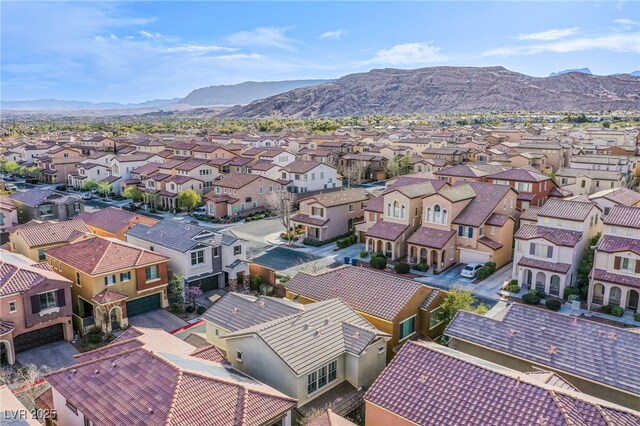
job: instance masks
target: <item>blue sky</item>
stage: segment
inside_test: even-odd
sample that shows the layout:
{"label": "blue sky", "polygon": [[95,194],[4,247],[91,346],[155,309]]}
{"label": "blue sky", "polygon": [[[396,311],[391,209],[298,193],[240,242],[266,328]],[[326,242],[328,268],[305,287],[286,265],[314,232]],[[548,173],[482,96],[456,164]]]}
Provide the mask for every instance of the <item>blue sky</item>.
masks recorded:
{"label": "blue sky", "polygon": [[326,2],[61,2],[1,1],[1,96],[4,101],[49,98],[100,101],[137,102],[159,98],[182,97],[195,88],[218,84],[232,84],[248,80],[269,81],[286,79],[333,78],[377,68],[412,68],[443,65],[487,66],[500,65],[512,70],[539,77],[562,69],[588,67],[595,74],[632,72],[640,69],[640,1],[595,2]]}

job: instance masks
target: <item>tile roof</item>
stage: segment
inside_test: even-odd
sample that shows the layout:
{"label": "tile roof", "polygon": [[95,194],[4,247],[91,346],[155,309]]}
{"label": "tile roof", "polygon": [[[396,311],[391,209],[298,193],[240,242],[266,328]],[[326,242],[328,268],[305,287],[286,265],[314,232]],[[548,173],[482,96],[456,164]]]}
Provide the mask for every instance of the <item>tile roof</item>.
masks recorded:
{"label": "tile roof", "polygon": [[317,415],[318,416],[307,422],[306,421],[306,426],[356,426],[355,424],[344,418],[336,414],[330,409],[326,409],[326,410]]}
{"label": "tile roof", "polygon": [[395,319],[410,300],[420,296],[422,289],[429,289],[415,281],[361,267],[346,266],[316,275],[311,275],[300,272],[291,279],[286,285],[288,291],[315,300],[324,300],[339,298],[348,304],[354,309],[390,321]]}
{"label": "tile roof", "polygon": [[354,188],[345,190],[323,193],[304,199],[304,201],[313,200],[326,207],[330,207],[353,203],[362,202],[368,200],[370,196],[370,192],[366,190]]}
{"label": "tile roof", "polygon": [[[467,312],[458,312],[445,331],[445,335],[467,341],[494,350],[524,359],[536,364],[601,383],[633,393],[640,394],[640,369],[636,368],[640,363],[640,335],[624,329],[519,304],[512,304],[501,319],[491,318]],[[554,347],[555,351],[550,353],[550,347]]]}
{"label": "tile roof", "polygon": [[221,298],[202,315],[202,319],[213,324],[225,329],[230,332],[236,331],[280,318],[286,317],[303,311],[304,307],[297,303],[288,300],[265,296],[255,296],[236,293],[227,293]]}
{"label": "tile roof", "polygon": [[490,176],[492,180],[493,179],[506,180],[520,182],[541,182],[547,180],[551,180],[551,178],[545,175],[534,169],[526,168],[514,168],[512,169],[496,173]]}
{"label": "tile roof", "polygon": [[586,176],[586,177],[598,179],[603,180],[620,180],[622,177],[622,173],[614,171],[598,170],[585,169],[567,168],[564,167],[559,169],[556,173],[556,177],[572,177],[574,178]]}
{"label": "tile roof", "polygon": [[320,218],[312,217],[306,214],[298,213],[291,217],[291,221],[296,222],[302,223],[314,226],[323,226],[331,220],[329,219],[324,219]]}
{"label": "tile roof", "polygon": [[463,188],[470,185],[475,195],[456,217],[452,222],[455,224],[478,227],[485,223],[496,208],[503,199],[513,189],[507,185],[497,185],[485,183],[469,182],[457,182],[453,188]]}
{"label": "tile roof", "polygon": [[427,227],[429,226],[421,226],[408,238],[407,243],[411,244],[415,244],[420,246],[440,249],[455,235],[455,231],[451,230],[443,230]]}
{"label": "tile roof", "polygon": [[620,205],[615,205],[612,209],[604,222],[605,225],[613,225],[640,229],[640,207],[632,207]]}
{"label": "tile roof", "polygon": [[486,221],[485,223],[486,225],[502,227],[510,218],[510,216],[502,214],[496,213],[492,213]]}
{"label": "tile roof", "polygon": [[576,221],[585,221],[592,210],[596,206],[595,203],[587,201],[577,201],[553,198],[549,198],[545,203],[543,207],[538,211],[538,216],[564,219]]}
{"label": "tile roof", "polygon": [[1,336],[8,333],[13,331],[15,327],[15,323],[8,321],[0,320],[0,336]]}
{"label": "tile roof", "polygon": [[204,241],[212,239],[220,235],[201,227],[169,219],[164,219],[152,226],[140,224],[127,231],[125,235],[151,243],[159,245],[174,251],[185,253]]}
{"label": "tile roof", "polygon": [[445,293],[444,290],[439,290],[441,289],[434,288],[425,299],[421,304],[420,307],[422,309],[429,309],[431,304],[437,299],[440,295]]}
{"label": "tile roof", "polygon": [[538,259],[530,258],[525,256],[519,260],[518,265],[538,269],[554,272],[566,274],[571,268],[571,264],[551,262]]}
{"label": "tile roof", "polygon": [[525,211],[521,213],[520,218],[520,220],[525,220],[537,222],[538,212],[540,211],[541,207],[530,207],[526,209],[525,210]]}
{"label": "tile roof", "polygon": [[604,198],[613,202],[617,204],[628,206],[634,206],[640,203],[640,192],[634,191],[624,187],[619,187],[621,188],[609,189],[597,192],[589,196],[589,199],[593,199]]}
{"label": "tile roof", "polygon": [[129,298],[129,296],[125,293],[124,293],[109,289],[105,289],[100,292],[92,297],[91,300],[92,300],[99,304],[105,304]]}
{"label": "tile roof", "polygon": [[583,233],[578,231],[534,225],[529,225],[523,224],[514,237],[518,239],[522,239],[527,240],[531,239],[542,238],[556,245],[560,246],[573,247],[582,239]]}
{"label": "tile roof", "polygon": [[640,288],[640,277],[629,275],[618,274],[610,272],[600,269],[594,269],[592,274],[594,280],[604,281],[610,283],[619,284],[637,288]]}
{"label": "tile roof", "polygon": [[113,239],[92,236],[78,242],[46,250],[47,257],[51,257],[67,264],[78,270],[91,275],[98,275],[129,268],[135,268],[167,261],[168,257]]}
{"label": "tile roof", "polygon": [[608,253],[613,253],[625,251],[630,251],[636,254],[640,255],[640,239],[632,238],[620,237],[612,235],[604,235],[598,242],[597,246],[597,250]]}
{"label": "tile roof", "polygon": [[382,195],[371,198],[367,201],[366,200],[365,209],[363,210],[367,211],[381,213],[385,212],[384,211],[384,197],[385,196]]}
{"label": "tile roof", "polygon": [[365,235],[368,237],[379,238],[391,241],[394,241],[401,236],[404,231],[410,226],[391,222],[380,220],[368,229]]}
{"label": "tile roof", "polygon": [[13,200],[29,206],[35,207],[45,202],[61,203],[76,202],[82,201],[79,196],[65,194],[48,189],[34,188],[23,192],[15,192],[9,196]]}
{"label": "tile roof", "polygon": [[[269,348],[282,359],[295,374],[300,375],[329,362],[342,354],[347,353],[358,355],[377,338],[385,338],[389,336],[374,327],[340,299],[331,299],[304,305],[304,310],[293,314],[230,333],[221,337],[225,339],[256,335],[262,339]],[[293,346],[291,342],[298,342]]]}
{"label": "tile roof", "polygon": [[452,202],[456,202],[472,198],[476,196],[476,194],[472,187],[468,185],[461,185],[463,186],[458,186],[444,189],[438,192],[441,195]]}
{"label": "tile roof", "polygon": [[256,174],[246,173],[238,173],[232,172],[230,173],[223,174],[214,180],[214,186],[218,186],[223,187],[237,189],[241,188],[256,180],[264,177]]}
{"label": "tile roof", "polygon": [[325,164],[313,161],[296,160],[280,169],[290,173],[306,173],[319,166]]}
{"label": "tile roof", "polygon": [[6,256],[4,251],[0,251],[0,296],[18,293],[22,293],[47,280],[66,282],[70,282],[68,279],[48,269],[37,267],[37,263],[25,258],[12,256],[7,253]]}
{"label": "tile roof", "polygon": [[[571,390],[545,384],[523,373],[439,345],[408,341],[365,394],[365,400],[415,424],[422,425],[550,425],[558,426],[587,425],[617,426],[625,424],[634,424],[640,421],[640,414]],[[608,410],[620,416],[622,421],[612,420]]]}
{"label": "tile roof", "polygon": [[[396,191],[406,196],[411,199],[414,198],[420,198],[425,196],[437,192],[433,186],[430,182],[420,183],[401,186],[394,189],[393,191]],[[385,193],[392,192],[389,191]]]}
{"label": "tile roof", "polygon": [[197,348],[189,355],[198,358],[215,362],[227,366],[231,366],[231,364],[226,358],[222,352],[218,348],[213,345],[207,343],[207,345]]}
{"label": "tile roof", "polygon": [[[338,415],[347,415],[363,405],[363,396],[365,392],[362,387],[357,390],[349,381],[345,380],[340,383],[312,399],[301,406],[297,407],[297,411],[302,415],[306,417],[311,417],[321,411],[329,409]],[[349,421],[348,425],[353,425]]]}
{"label": "tile roof", "polygon": [[77,220],[81,220],[88,225],[108,232],[114,234],[123,229],[131,225],[139,216],[138,214],[117,208],[111,207],[107,207],[109,208],[97,210],[92,212],[84,212],[77,216]]}
{"label": "tile roof", "polygon": [[498,250],[504,246],[502,244],[487,237],[483,236],[478,239],[478,242],[494,250]]}

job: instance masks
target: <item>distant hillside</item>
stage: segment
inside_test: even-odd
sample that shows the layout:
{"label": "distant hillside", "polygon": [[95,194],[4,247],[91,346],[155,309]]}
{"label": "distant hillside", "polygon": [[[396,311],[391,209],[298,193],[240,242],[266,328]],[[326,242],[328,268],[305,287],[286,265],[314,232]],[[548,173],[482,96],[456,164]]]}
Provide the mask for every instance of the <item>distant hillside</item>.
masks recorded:
{"label": "distant hillside", "polygon": [[630,74],[631,75],[636,77],[640,77],[640,69],[639,71],[635,71]]}
{"label": "distant hillside", "polygon": [[4,110],[13,110],[56,111],[91,110],[111,110],[141,108],[153,108],[171,104],[176,102],[178,98],[174,99],[159,99],[136,104],[136,103],[123,104],[115,102],[102,102],[98,103],[83,101],[48,99],[43,99],[19,101],[0,101],[0,108]]}
{"label": "distant hillside", "polygon": [[329,82],[332,80],[294,80],[290,81],[262,82],[254,82],[250,81],[232,85],[219,85],[206,87],[194,90],[185,97],[178,103],[196,106],[215,105],[244,105],[256,100],[279,94],[293,89],[312,86]]}
{"label": "distant hillside", "polygon": [[254,102],[246,106],[229,108],[220,115],[224,117],[313,116],[334,116],[390,114],[513,111],[576,111],[599,110],[640,110],[640,80],[627,74],[607,76],[597,76],[574,72],[553,77],[537,78],[510,71],[502,67],[433,67],[412,70],[384,69],[348,75],[333,82],[317,86],[297,89]]}
{"label": "distant hillside", "polygon": [[578,69],[570,69],[557,72],[552,72],[549,76],[549,77],[553,77],[559,75],[575,72],[580,73],[591,75],[593,75],[592,74],[589,68],[582,68]]}

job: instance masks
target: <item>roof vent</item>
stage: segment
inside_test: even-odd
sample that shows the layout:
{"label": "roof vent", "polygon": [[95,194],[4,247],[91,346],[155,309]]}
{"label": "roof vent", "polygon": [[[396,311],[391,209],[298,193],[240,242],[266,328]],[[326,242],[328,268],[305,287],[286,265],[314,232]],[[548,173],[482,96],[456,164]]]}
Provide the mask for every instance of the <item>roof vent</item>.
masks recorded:
{"label": "roof vent", "polygon": [[73,374],[76,374],[77,370],[75,368],[71,370],[72,375]]}
{"label": "roof vent", "polygon": [[578,323],[578,317],[574,317],[572,323],[572,325],[577,325]]}
{"label": "roof vent", "polygon": [[419,382],[422,383],[426,383],[426,382],[428,378],[429,377],[425,374],[421,374],[419,378],[418,379]]}
{"label": "roof vent", "polygon": [[608,333],[608,338],[611,340],[617,340],[617,333],[615,331],[611,331],[613,332]]}
{"label": "roof vent", "polygon": [[261,308],[265,308],[266,305],[264,301],[260,301],[259,304],[259,305]]}
{"label": "roof vent", "polygon": [[597,329],[597,333],[599,337],[602,337],[605,333],[604,331],[599,329],[598,331]]}
{"label": "roof vent", "polygon": [[330,321],[327,317],[324,322],[326,324],[324,325],[329,325]]}
{"label": "roof vent", "polygon": [[112,368],[116,368],[117,367],[117,363],[116,365],[115,361],[112,361],[111,366],[112,364]]}
{"label": "roof vent", "polygon": [[97,369],[94,371],[95,375],[99,375],[100,373],[101,372]]}
{"label": "roof vent", "polygon": [[553,345],[551,345],[548,350],[548,353],[552,355],[555,354],[557,354],[557,350],[558,350],[557,346]]}
{"label": "roof vent", "polygon": [[516,331],[515,329],[511,329],[508,331],[508,335],[511,337],[515,336],[516,335]]}
{"label": "roof vent", "polygon": [[543,426],[544,426],[548,425],[548,421],[547,418],[542,415],[541,414],[536,422],[536,424]]}
{"label": "roof vent", "polygon": [[239,308],[235,307],[234,306],[233,311],[234,313],[238,313],[239,312]]}
{"label": "roof vent", "polygon": [[154,412],[153,408],[149,407],[148,410],[148,414],[153,414]]}
{"label": "roof vent", "polygon": [[519,375],[516,378],[516,386],[519,386],[521,381],[521,379]]}
{"label": "roof vent", "polygon": [[304,330],[308,330],[310,328],[308,323],[304,323],[306,324],[303,324],[303,328]]}
{"label": "roof vent", "polygon": [[322,334],[321,330],[319,329],[317,329],[315,333],[316,336],[321,336]]}
{"label": "roof vent", "polygon": [[356,331],[354,335],[355,338],[359,338],[360,336],[360,332],[358,331]]}

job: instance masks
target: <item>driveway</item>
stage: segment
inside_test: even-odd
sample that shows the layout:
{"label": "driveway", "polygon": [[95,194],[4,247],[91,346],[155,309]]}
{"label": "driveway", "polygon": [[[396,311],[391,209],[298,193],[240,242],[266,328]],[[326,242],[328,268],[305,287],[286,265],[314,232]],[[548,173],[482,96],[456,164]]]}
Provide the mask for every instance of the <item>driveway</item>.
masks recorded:
{"label": "driveway", "polygon": [[152,311],[129,318],[129,323],[131,326],[151,328],[158,328],[170,332],[187,325],[188,323],[165,309],[158,309],[153,311]]}
{"label": "driveway", "polygon": [[310,253],[278,246],[268,250],[263,254],[253,259],[254,264],[255,263],[277,271],[283,271],[302,264],[315,261],[321,259],[321,258]]}
{"label": "driveway", "polygon": [[19,363],[24,365],[31,364],[41,367],[45,366],[53,370],[57,370],[75,364],[74,355],[80,353],[70,342],[64,341],[57,342],[45,345],[17,354],[16,358]]}

